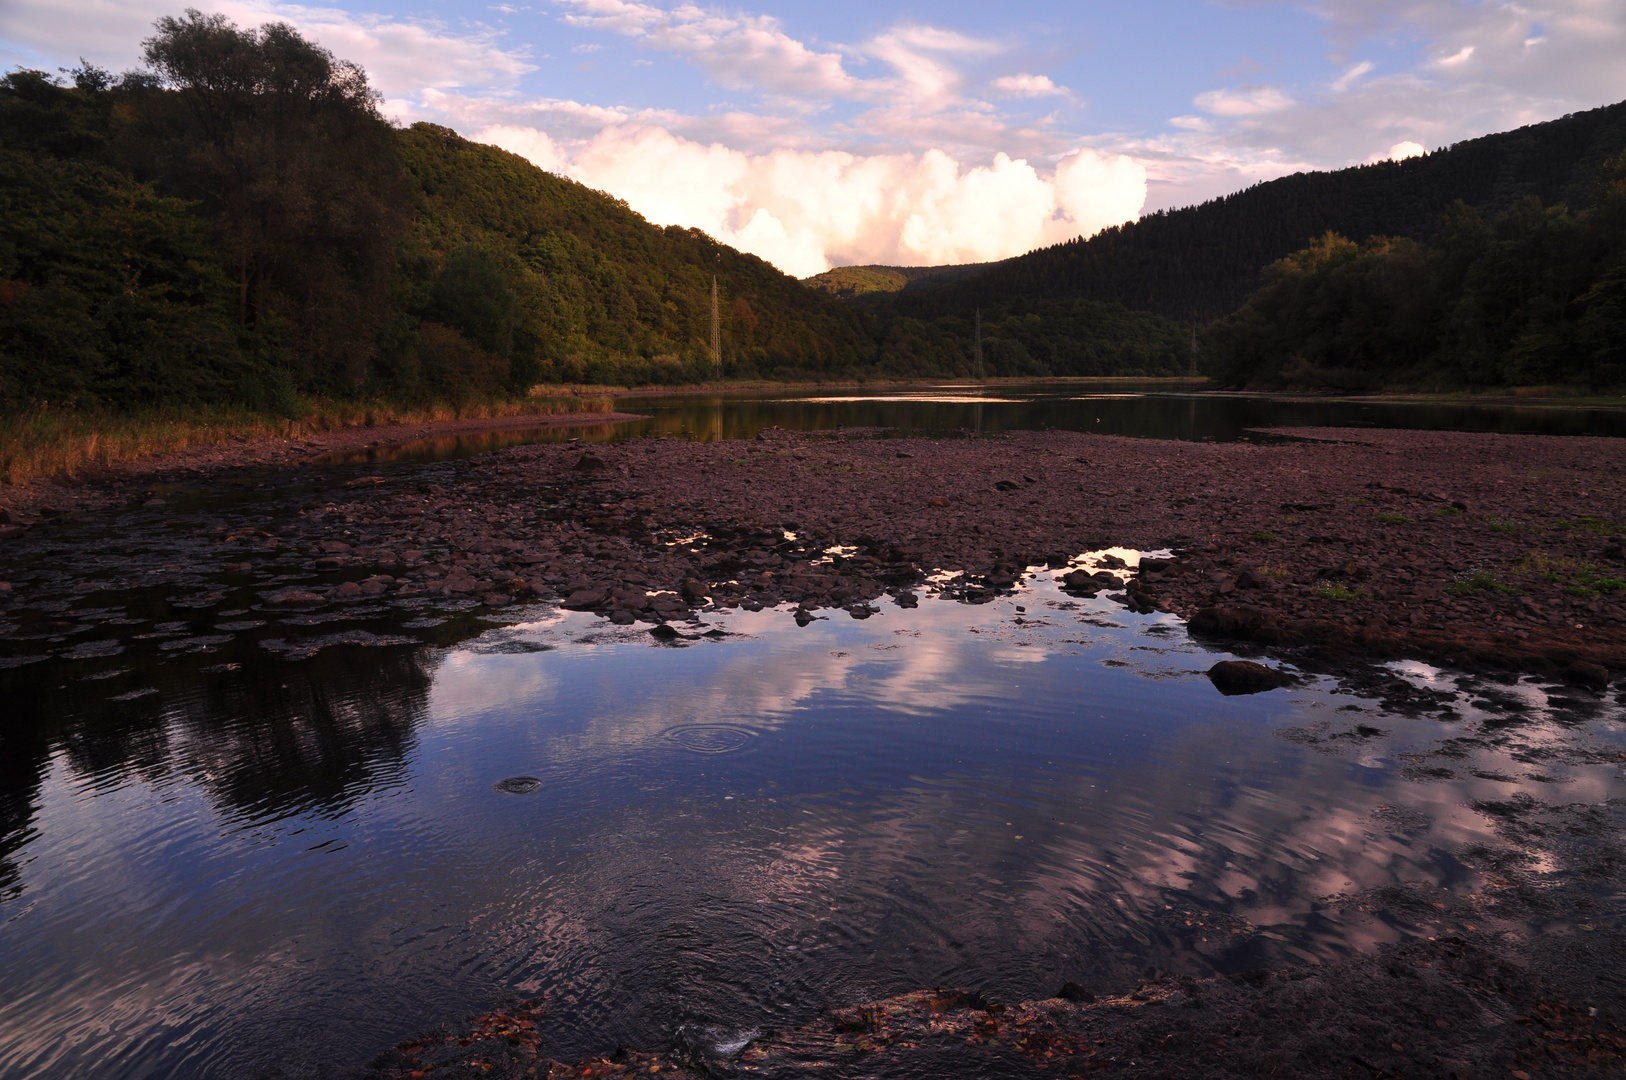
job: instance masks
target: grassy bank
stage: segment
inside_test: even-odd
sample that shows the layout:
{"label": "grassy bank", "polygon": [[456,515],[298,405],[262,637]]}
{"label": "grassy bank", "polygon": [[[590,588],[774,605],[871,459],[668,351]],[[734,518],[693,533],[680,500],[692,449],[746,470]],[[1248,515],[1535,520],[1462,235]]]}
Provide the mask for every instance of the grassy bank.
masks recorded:
{"label": "grassy bank", "polygon": [[306,400],[297,419],[232,407],[168,408],[129,412],[104,412],[43,409],[0,417],[0,485],[24,485],[35,479],[69,477],[87,468],[135,460],[227,441],[301,436],[317,432],[443,421],[610,411],[612,403],[606,395],[579,393],[575,388],[561,387],[537,392],[524,399],[455,406],[446,404],[410,406],[381,402]]}

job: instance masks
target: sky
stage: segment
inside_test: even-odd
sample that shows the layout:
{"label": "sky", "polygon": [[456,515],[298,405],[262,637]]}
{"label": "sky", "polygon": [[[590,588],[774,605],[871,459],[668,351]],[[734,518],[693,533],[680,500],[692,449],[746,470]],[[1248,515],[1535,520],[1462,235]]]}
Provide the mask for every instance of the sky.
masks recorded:
{"label": "sky", "polygon": [[[1152,0],[1072,3],[853,0],[713,6],[664,0],[534,0],[526,2],[344,0],[323,5],[264,0],[192,1],[248,27],[279,20],[366,70],[395,122],[436,122],[622,199],[654,223],[697,227],[800,277],[848,264],[930,265],[999,259],[1297,171],[1335,168],[1430,151],[1457,141],[1626,99],[1626,0],[1512,3],[1471,0]],[[135,67],[154,20],[181,8],[163,0],[0,0],[0,66],[56,70],[85,59],[117,72]]]}

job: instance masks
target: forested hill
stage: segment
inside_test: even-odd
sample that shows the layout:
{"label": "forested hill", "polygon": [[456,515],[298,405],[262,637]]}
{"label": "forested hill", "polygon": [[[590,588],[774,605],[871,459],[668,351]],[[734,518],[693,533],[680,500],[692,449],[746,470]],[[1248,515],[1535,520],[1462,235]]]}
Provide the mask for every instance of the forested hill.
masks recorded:
{"label": "forested hill", "polygon": [[1235,311],[1259,284],[1262,269],[1329,231],[1360,240],[1374,235],[1431,240],[1445,211],[1459,199],[1490,217],[1532,195],[1543,204],[1585,205],[1599,167],[1626,146],[1626,102],[1460,143],[1421,157],[1333,171],[1294,174],[1192,207],[1151,214],[1135,222],[997,263],[977,275],[943,284],[930,278],[912,283],[895,297],[898,311],[928,318],[1034,299],[1085,299],[1110,302],[1191,322],[1206,322]]}
{"label": "forested hill", "polygon": [[[67,86],[39,71],[0,76],[0,410],[234,404],[292,414],[311,396],[456,403],[524,394],[536,382],[681,383],[721,377],[852,377],[891,356],[873,318],[695,230],[656,227],[613,197],[540,170],[522,158],[427,124],[397,130],[382,118],[364,73],[279,24],[243,31],[219,16],[162,19],[145,46],[146,69],[117,77],[86,65]],[[958,353],[939,344],[904,365],[950,370]],[[713,279],[717,282],[722,369],[712,360]]]}

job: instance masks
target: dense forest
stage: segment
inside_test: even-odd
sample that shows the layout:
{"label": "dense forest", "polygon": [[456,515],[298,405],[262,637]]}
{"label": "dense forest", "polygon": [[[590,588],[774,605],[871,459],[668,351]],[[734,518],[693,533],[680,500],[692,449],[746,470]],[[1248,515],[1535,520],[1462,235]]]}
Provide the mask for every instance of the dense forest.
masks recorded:
{"label": "dense forest", "polygon": [[[690,230],[654,228],[616,199],[537,169],[522,159],[424,124],[403,131],[385,122],[363,73],[279,24],[243,32],[219,16],[162,19],[145,52],[146,69],[117,78],[85,65],[64,86],[40,72],[17,71],[0,80],[0,399],[5,405],[116,406],[230,401],[275,411],[295,409],[300,394],[450,401],[522,392],[538,381],[681,382],[722,375],[829,376],[872,368],[882,358],[864,318],[769,266]],[[721,292],[722,372],[713,365],[710,344],[712,278]]]}
{"label": "dense forest", "polygon": [[1443,213],[1460,201],[1491,218],[1532,197],[1544,205],[1585,206],[1604,163],[1626,148],[1626,102],[1468,141],[1419,157],[1327,172],[1294,174],[1192,207],[1153,213],[1131,223],[996,263],[979,274],[941,284],[931,278],[911,283],[896,297],[896,310],[926,319],[1018,300],[1078,298],[1112,302],[1190,322],[1206,323],[1235,311],[1259,285],[1261,270],[1330,230],[1346,237],[1390,236],[1429,241],[1440,230]]}
{"label": "dense forest", "polygon": [[1393,384],[1458,386],[1535,385],[1578,382],[1600,387],[1626,387],[1626,152],[1605,165],[1582,209],[1544,205],[1533,195],[1489,219],[1460,201],[1443,216],[1430,242],[1376,236],[1358,244],[1333,232],[1265,269],[1263,285],[1237,312],[1210,325],[1203,340],[1208,371],[1228,385],[1267,388],[1289,385],[1359,390]]}

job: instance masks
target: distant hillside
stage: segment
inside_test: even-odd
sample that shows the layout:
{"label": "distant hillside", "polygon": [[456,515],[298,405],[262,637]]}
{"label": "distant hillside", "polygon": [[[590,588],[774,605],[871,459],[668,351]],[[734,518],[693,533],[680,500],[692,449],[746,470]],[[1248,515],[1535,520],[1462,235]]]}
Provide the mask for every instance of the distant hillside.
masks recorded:
{"label": "distant hillside", "polygon": [[1234,311],[1259,284],[1262,269],[1329,231],[1359,240],[1375,235],[1431,239],[1444,212],[1459,199],[1490,217],[1531,195],[1544,204],[1585,205],[1600,166],[1626,146],[1626,102],[1467,141],[1422,157],[1334,171],[1294,174],[1192,207],[1150,214],[1139,221],[993,264],[971,276],[936,285],[929,278],[896,294],[898,311],[927,319],[1021,301],[1073,298],[1108,301],[1182,320],[1206,322]]}
{"label": "distant hillside", "polygon": [[911,267],[876,265],[865,265],[838,267],[802,280],[818,291],[845,299],[876,293],[891,293],[899,291],[912,284],[946,284],[987,269],[989,263],[943,266]]}

